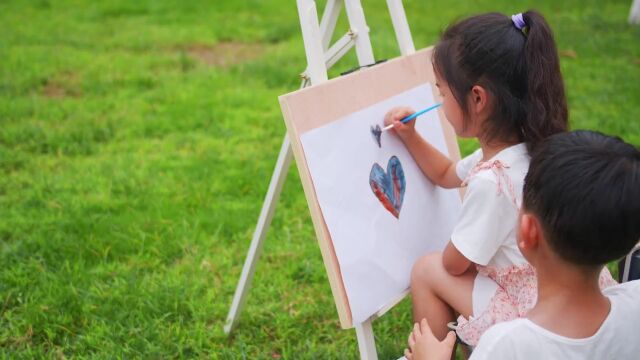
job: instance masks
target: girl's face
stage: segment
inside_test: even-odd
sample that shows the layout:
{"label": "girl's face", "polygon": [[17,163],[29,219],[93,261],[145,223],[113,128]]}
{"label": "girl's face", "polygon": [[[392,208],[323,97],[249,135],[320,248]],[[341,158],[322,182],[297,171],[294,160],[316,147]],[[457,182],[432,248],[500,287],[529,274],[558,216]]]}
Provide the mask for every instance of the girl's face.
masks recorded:
{"label": "girl's face", "polygon": [[436,86],[439,91],[439,97],[443,104],[442,106],[446,117],[454,129],[457,135],[464,138],[476,137],[478,133],[475,128],[475,121],[470,118],[465,127],[464,114],[462,109],[452,93],[448,85],[443,79],[438,76],[436,71]]}

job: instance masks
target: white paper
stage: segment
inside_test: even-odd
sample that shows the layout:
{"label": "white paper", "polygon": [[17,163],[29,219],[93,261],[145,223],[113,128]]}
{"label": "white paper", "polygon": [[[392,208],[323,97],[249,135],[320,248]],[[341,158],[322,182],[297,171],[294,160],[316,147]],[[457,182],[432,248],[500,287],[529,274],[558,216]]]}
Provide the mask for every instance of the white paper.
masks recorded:
{"label": "white paper", "polygon": [[[418,111],[435,104],[430,85],[426,83],[321,127],[305,133],[300,137],[320,207],[332,240],[340,267],[354,323],[361,323],[400,296],[409,286],[410,272],[413,264],[423,254],[434,251],[441,251],[449,239],[460,209],[460,198],[457,190],[446,190],[433,185],[424,175],[396,135],[391,132],[382,132],[382,148],[378,147],[371,135],[370,126],[378,124],[382,127],[384,115],[394,106],[408,106]],[[406,181],[405,192],[399,218],[394,217],[375,196],[369,183],[371,168],[376,161],[386,172],[389,159],[393,155],[397,156],[402,165]],[[417,118],[416,129],[428,141],[442,152],[448,154],[443,133],[436,109]]]}

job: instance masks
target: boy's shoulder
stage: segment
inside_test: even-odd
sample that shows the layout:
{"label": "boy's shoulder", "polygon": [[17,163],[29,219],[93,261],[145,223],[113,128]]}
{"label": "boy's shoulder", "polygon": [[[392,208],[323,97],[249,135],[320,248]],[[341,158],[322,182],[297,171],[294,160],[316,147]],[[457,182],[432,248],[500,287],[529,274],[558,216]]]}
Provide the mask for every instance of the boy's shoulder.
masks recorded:
{"label": "boy's shoulder", "polygon": [[514,359],[523,352],[523,345],[526,346],[528,342],[521,342],[521,332],[528,332],[528,320],[524,319],[517,319],[515,320],[499,323],[494,325],[483,334],[477,346],[472,353],[471,360],[498,359]]}
{"label": "boy's shoulder", "polygon": [[634,300],[634,304],[636,301],[640,307],[640,303],[638,300],[640,297],[640,280],[634,280],[627,282],[623,283],[613,286],[607,288],[603,290],[603,294],[610,298],[616,298]]}
{"label": "boy's shoulder", "polygon": [[552,357],[559,354],[564,354],[570,358],[583,358],[590,355],[603,355],[616,353],[617,358],[628,358],[629,354],[640,352],[640,343],[634,340],[640,330],[638,323],[640,319],[640,279],[610,287],[604,290],[603,294],[609,298],[611,303],[611,312],[599,330],[592,337],[581,339],[572,339],[561,336],[543,328],[524,318],[497,324],[492,327],[484,333],[471,358],[475,360],[486,359],[538,359],[542,352]]}
{"label": "boy's shoulder", "polygon": [[616,311],[619,315],[619,320],[624,321],[628,320],[634,322],[638,328],[637,330],[640,331],[640,325],[637,324],[640,322],[640,279],[628,282],[609,287],[603,290],[603,294],[609,298],[612,306],[616,308]]}

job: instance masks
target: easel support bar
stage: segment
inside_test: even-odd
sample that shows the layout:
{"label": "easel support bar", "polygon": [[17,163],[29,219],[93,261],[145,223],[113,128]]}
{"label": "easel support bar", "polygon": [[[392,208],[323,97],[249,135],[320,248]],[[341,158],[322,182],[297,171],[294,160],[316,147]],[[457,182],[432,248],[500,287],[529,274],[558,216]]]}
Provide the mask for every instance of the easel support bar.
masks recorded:
{"label": "easel support bar", "polygon": [[364,13],[360,1],[346,0],[345,3],[345,8],[352,31],[358,34],[358,40],[355,45],[356,52],[359,63],[360,66],[371,64],[375,62],[370,40],[369,35],[369,28],[366,23]]}
{"label": "easel support bar", "polygon": [[640,22],[640,0],[634,0],[631,7],[628,21],[629,21],[630,24],[639,24]]}
{"label": "easel support bar", "polygon": [[322,34],[320,33],[315,2],[306,0],[297,0],[298,9],[301,25],[307,62],[307,73],[313,85],[328,80],[328,77],[325,65],[323,48],[322,47]]}
{"label": "easel support bar", "polygon": [[369,319],[361,324],[355,324],[355,327],[359,350],[361,359],[366,360],[377,360],[377,352],[375,346],[375,341],[372,324],[372,319]]}
{"label": "easel support bar", "polygon": [[293,157],[289,140],[287,135],[285,135],[276,164],[259,218],[243,268],[241,275],[224,328],[225,333],[229,334],[234,328],[239,314],[244,306],[247,294],[251,284],[255,270],[255,267],[259,258],[267,231],[272,219],[278,199]]}
{"label": "easel support bar", "polygon": [[327,50],[331,41],[331,38],[334,32],[337,20],[340,13],[341,8],[342,4],[342,0],[328,0],[326,4],[320,24],[320,31],[322,35],[322,42],[323,50]]}
{"label": "easel support bar", "polygon": [[395,32],[400,51],[402,55],[414,54],[415,49],[403,4],[402,5],[402,0],[387,0],[388,7]]}
{"label": "easel support bar", "polygon": [[[353,46],[355,42],[356,33],[350,31],[334,43],[328,50],[325,54],[325,65],[328,70],[349,51]],[[310,78],[306,69],[301,75],[302,78]]]}

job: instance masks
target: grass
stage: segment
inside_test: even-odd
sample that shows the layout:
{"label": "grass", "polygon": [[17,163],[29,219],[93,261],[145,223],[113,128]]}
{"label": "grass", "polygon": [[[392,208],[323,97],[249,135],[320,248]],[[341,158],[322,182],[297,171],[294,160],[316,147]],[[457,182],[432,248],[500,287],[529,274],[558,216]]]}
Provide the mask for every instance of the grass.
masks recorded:
{"label": "grass", "polygon": [[[0,1],[0,276],[0,357],[16,359],[47,358],[274,358],[353,358],[358,356],[354,330],[340,330],[331,293],[296,170],[290,171],[259,263],[248,303],[235,335],[229,339],[221,332],[284,132],[277,96],[297,89],[305,60],[294,1],[217,1],[204,3],[169,0],[100,2],[96,1]],[[546,14],[556,33],[569,98],[573,127],[602,130],[640,146],[640,49],[640,28],[626,25],[630,1],[528,1],[515,5],[510,1],[423,2],[404,1],[417,48],[433,44],[446,23],[477,12],[500,11],[509,14],[534,6]],[[410,322],[410,304],[406,301],[373,324],[380,358],[397,358],[402,352]],[[398,56],[384,0],[364,2],[376,58],[380,59]],[[331,70],[332,77],[356,65],[353,53]],[[467,141],[460,143],[464,153],[469,153],[477,144]],[[343,18],[337,28],[345,29]]]}

